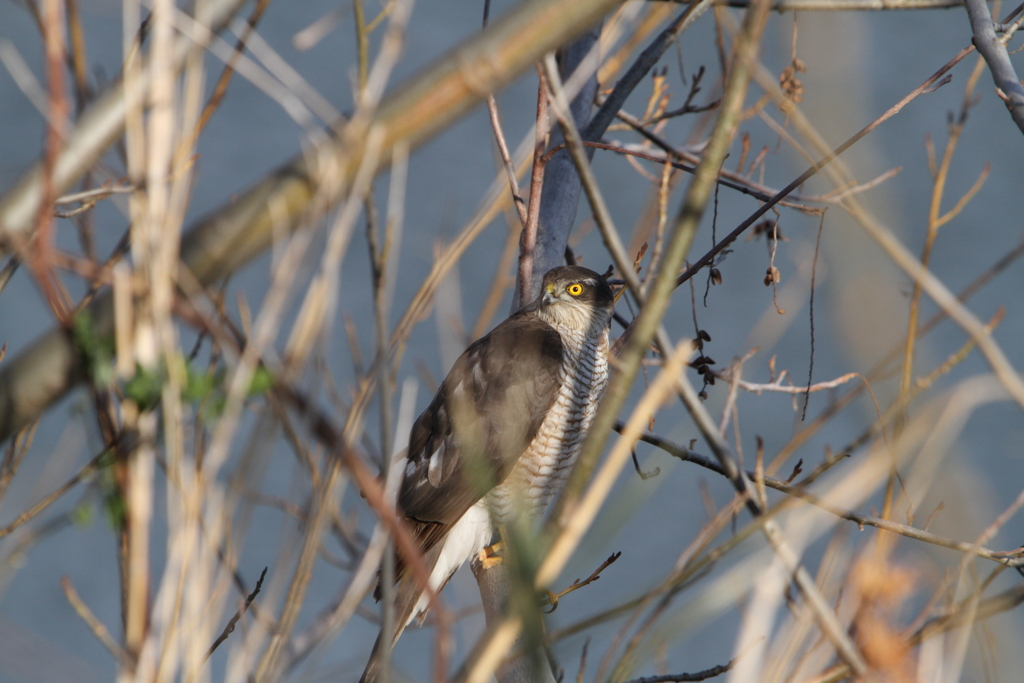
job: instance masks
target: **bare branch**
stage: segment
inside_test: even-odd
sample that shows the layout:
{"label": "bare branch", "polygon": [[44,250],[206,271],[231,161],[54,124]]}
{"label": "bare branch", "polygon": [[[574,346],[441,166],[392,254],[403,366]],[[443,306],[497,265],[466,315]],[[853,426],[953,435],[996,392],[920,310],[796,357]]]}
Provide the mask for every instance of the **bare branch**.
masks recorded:
{"label": "bare branch", "polygon": [[89,628],[95,636],[118,662],[121,667],[130,667],[131,656],[112,636],[106,627],[92,612],[86,604],[82,601],[70,580],[65,576],[61,581],[61,586],[69,603],[78,615]]}
{"label": "bare branch", "polygon": [[[997,94],[1004,102],[1015,124],[1024,134],[1024,87],[1009,58],[1005,42],[996,36],[994,23],[987,4],[982,0],[964,0],[973,35],[973,43],[987,64],[994,80]],[[1017,8],[1006,20],[1011,20],[1022,8]]]}
{"label": "bare branch", "polygon": [[920,95],[930,91],[931,86],[935,83],[947,72],[974,50],[973,45],[963,49],[923,83],[880,116],[859,131],[842,144],[830,151],[819,161],[812,165],[738,226],[677,278],[677,284],[681,284],[693,276],[762,216],[775,204],[831,163],[836,158],[882,123],[901,111],[904,106]]}
{"label": "bare branch", "polygon": [[210,647],[206,655],[207,660],[218,647],[218,646],[226,640],[234,630],[237,623],[247,610],[252,602],[261,590],[263,582],[267,572],[267,567],[264,568],[253,590],[245,599],[242,605],[229,621],[222,632]]}
{"label": "bare branch", "polygon": [[549,612],[553,612],[557,607],[561,598],[594,582],[598,580],[602,572],[621,557],[621,551],[612,554],[593,572],[585,580],[576,579],[570,586],[556,594],[547,590],[541,604],[551,606]]}

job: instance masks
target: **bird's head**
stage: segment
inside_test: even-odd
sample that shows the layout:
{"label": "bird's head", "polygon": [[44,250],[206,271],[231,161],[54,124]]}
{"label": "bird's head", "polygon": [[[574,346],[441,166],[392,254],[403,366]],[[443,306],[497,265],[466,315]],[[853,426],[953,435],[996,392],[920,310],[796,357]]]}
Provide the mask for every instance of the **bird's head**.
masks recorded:
{"label": "bird's head", "polygon": [[614,298],[611,288],[603,277],[594,271],[578,266],[559,266],[548,271],[543,278],[540,295],[536,303],[538,312],[544,317],[562,324],[585,329],[593,325],[606,326],[609,322],[614,309]]}

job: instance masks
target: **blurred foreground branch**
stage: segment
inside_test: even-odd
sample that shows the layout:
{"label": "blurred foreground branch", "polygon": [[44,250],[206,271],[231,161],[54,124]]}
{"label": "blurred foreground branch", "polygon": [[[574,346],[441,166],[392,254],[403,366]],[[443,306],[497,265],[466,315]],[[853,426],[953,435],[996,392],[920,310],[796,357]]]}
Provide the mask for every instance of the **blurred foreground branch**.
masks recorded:
{"label": "blurred foreground branch", "polygon": [[[379,169],[389,163],[391,150],[399,140],[415,148],[530,66],[546,52],[558,47],[596,22],[620,0],[555,0],[534,0],[519,7],[395,90],[357,130],[344,125],[337,136],[325,136],[316,148],[298,156],[188,230],[181,243],[181,260],[205,286],[225,277],[265,250],[277,236],[296,230],[329,209],[345,189],[362,162],[369,128],[380,131]],[[86,379],[83,361],[65,330],[59,328],[38,339],[0,369],[0,442],[31,421],[76,384]],[[87,310],[96,335],[106,337],[113,333],[112,300],[109,293],[99,296]],[[5,205],[32,193],[26,190],[5,194]],[[21,225],[6,214],[0,212],[0,225]],[[102,141],[113,143],[118,127]]]}
{"label": "blurred foreground branch", "polygon": [[[94,102],[68,133],[54,163],[50,178],[55,196],[65,192],[98,162],[107,149],[119,139],[124,129],[126,112],[141,105],[149,93],[150,82],[144,78],[136,87],[125,89],[123,80],[119,80],[108,93]],[[4,191],[0,203],[0,256],[19,250],[32,237],[29,233],[39,212],[44,192],[44,164],[40,161],[31,167],[14,186]],[[223,30],[245,0],[215,0],[198,6],[201,8],[194,19],[212,35]],[[188,36],[179,36],[175,42],[173,64],[175,70],[179,70],[190,56],[205,49],[203,44],[197,44]],[[0,442],[6,437],[6,432],[0,429]]]}

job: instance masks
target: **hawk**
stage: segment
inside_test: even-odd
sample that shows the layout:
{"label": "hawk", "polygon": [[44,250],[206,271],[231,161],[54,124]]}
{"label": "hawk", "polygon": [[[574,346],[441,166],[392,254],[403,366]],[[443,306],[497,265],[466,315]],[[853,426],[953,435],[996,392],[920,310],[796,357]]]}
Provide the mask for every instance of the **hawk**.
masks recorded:
{"label": "hawk", "polygon": [[[404,475],[397,501],[398,512],[410,524],[430,574],[430,588],[440,590],[460,566],[491,543],[495,528],[521,515],[537,520],[561,489],[576,460],[608,379],[609,328],[614,306],[613,292],[603,276],[580,266],[560,266],[545,273],[540,295],[472,345],[459,357],[433,399],[412,426]],[[395,619],[392,644],[412,620],[426,611],[428,598],[398,560],[396,566]],[[381,631],[360,683],[375,681],[379,672],[379,650],[386,635]],[[374,597],[380,600],[380,585]]]}

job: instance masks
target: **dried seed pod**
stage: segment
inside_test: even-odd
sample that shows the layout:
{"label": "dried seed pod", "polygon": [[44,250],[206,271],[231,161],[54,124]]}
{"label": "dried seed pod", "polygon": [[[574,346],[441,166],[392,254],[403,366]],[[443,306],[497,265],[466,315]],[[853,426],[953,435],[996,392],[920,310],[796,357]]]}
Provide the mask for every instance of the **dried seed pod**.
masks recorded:
{"label": "dried seed pod", "polygon": [[788,99],[795,103],[801,102],[804,94],[804,86],[802,82],[795,74],[806,71],[806,68],[802,61],[794,59],[792,63],[783,70],[779,78],[780,87],[785,93]]}

